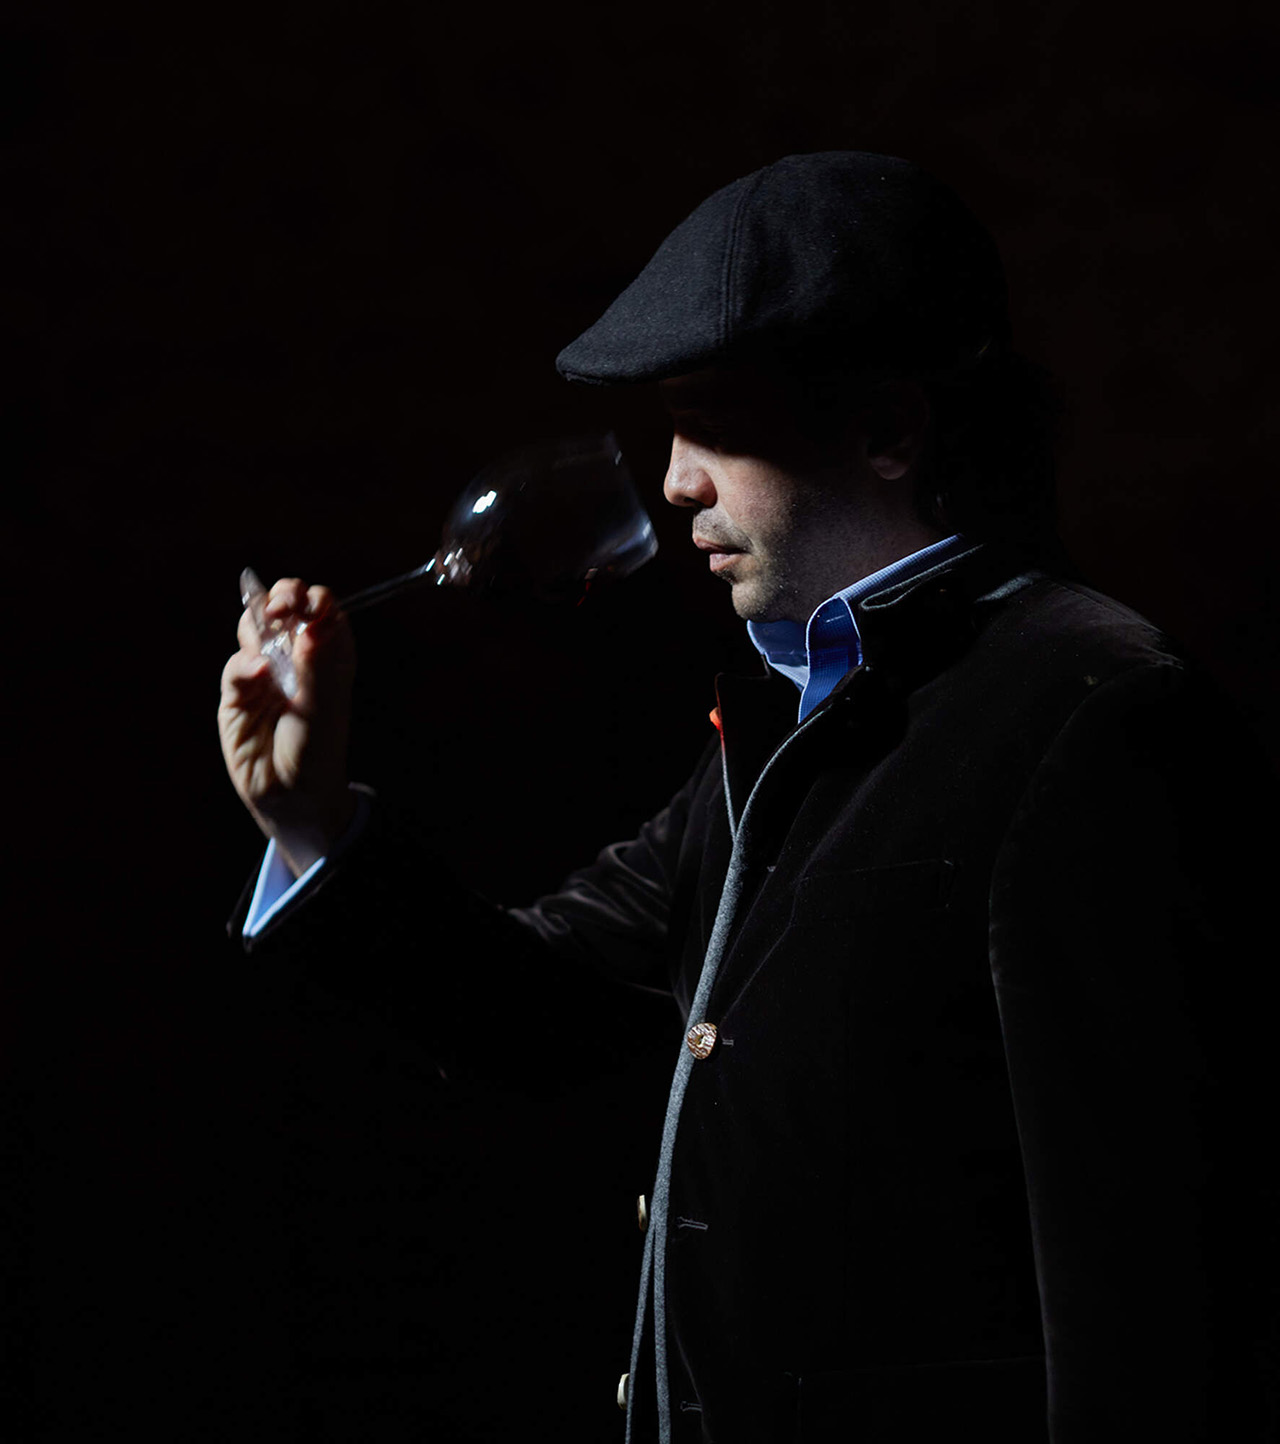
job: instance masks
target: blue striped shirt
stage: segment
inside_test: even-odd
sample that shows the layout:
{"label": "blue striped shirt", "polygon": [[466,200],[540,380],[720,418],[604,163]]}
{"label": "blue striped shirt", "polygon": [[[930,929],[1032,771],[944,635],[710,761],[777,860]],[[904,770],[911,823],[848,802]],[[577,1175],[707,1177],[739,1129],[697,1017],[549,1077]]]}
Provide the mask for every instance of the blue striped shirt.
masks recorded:
{"label": "blue striped shirt", "polygon": [[746,624],[749,638],[771,667],[794,682],[801,691],[798,721],[803,721],[831,692],[844,675],[862,662],[861,640],[856,621],[855,604],[868,595],[910,578],[965,550],[970,544],[962,536],[954,535],[898,560],[836,593],[817,608],[805,625],[789,620]]}

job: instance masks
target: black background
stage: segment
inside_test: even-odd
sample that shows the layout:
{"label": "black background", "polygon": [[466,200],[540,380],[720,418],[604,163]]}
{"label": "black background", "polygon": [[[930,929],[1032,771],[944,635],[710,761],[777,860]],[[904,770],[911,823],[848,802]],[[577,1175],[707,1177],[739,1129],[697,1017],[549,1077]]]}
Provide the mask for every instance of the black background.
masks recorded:
{"label": "black background", "polygon": [[[888,7],[747,3],[494,9],[311,2],[256,7],[20,4],[4,29],[3,444],[11,815],[5,1008],[6,1439],[364,1440],[621,1437],[612,1391],[625,1362],[640,1241],[631,1210],[651,1171],[673,1037],[655,1041],[651,1062],[610,1071],[611,1020],[572,1017],[546,1045],[606,1060],[606,1079],[551,1107],[523,1097],[441,1093],[429,1060],[390,1024],[242,959],[221,930],[259,846],[222,773],[214,719],[219,671],[233,641],[241,566],[355,588],[426,560],[452,496],[478,467],[523,441],[615,426],[655,513],[661,556],[627,585],[566,613],[425,594],[362,617],[354,775],[450,819],[458,870],[496,896],[520,902],[659,807],[704,746],[713,672],[745,659],[738,624],[659,496],[666,432],[651,395],[566,386],[551,362],[637,271],[665,233],[710,190],[787,152],[852,147],[910,156],[950,180],[994,231],[1007,262],[1020,349],[1055,370],[1068,402],[1060,525],[1086,574],[1181,637],[1270,743],[1274,721],[1273,505],[1275,20],[1273,7],[964,3]],[[421,966],[437,963],[425,919]]]}

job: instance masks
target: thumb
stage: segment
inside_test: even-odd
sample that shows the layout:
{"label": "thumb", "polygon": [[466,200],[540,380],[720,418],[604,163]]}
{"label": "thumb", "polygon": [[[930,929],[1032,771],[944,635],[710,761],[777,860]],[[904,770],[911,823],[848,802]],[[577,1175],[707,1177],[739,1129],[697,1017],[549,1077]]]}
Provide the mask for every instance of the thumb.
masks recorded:
{"label": "thumb", "polygon": [[329,588],[315,585],[308,589],[305,609],[295,631],[292,654],[298,689],[293,704],[296,710],[309,715],[329,697],[349,690],[355,674],[356,652],[349,621]]}

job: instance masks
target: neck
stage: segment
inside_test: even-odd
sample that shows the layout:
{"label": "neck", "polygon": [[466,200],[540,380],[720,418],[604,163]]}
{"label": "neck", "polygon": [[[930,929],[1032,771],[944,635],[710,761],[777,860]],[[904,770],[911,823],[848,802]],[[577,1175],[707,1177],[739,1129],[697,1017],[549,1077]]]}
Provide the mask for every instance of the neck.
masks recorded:
{"label": "neck", "polygon": [[785,619],[803,624],[824,601],[842,591],[946,539],[947,533],[912,518],[859,533],[855,544],[842,551],[839,566],[831,568],[802,596],[794,600]]}

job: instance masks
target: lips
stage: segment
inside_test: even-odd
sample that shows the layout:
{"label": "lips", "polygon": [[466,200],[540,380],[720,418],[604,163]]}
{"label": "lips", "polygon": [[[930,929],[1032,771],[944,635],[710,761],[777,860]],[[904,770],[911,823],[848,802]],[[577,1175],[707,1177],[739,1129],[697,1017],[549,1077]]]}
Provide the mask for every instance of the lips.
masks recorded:
{"label": "lips", "polygon": [[743,550],[715,540],[695,536],[693,539],[696,549],[709,554],[709,566],[712,571],[718,571],[731,564],[734,557],[741,554]]}

